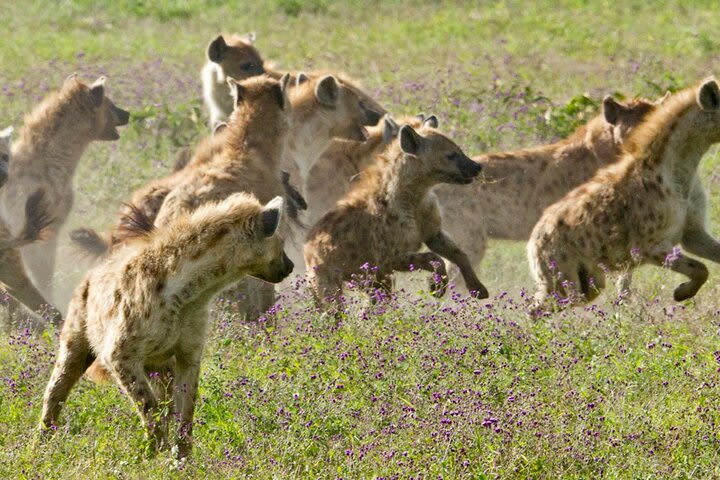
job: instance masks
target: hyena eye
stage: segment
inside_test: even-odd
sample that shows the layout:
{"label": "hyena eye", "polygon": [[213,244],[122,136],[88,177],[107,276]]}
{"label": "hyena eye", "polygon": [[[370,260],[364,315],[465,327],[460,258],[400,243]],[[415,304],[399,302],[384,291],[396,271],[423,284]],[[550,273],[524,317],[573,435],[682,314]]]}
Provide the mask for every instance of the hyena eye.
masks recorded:
{"label": "hyena eye", "polygon": [[244,63],[240,65],[240,68],[247,71],[253,69],[254,66],[256,66],[252,63]]}
{"label": "hyena eye", "polygon": [[447,155],[447,159],[454,162],[455,161],[457,160],[459,156],[457,152],[452,152],[451,154]]}

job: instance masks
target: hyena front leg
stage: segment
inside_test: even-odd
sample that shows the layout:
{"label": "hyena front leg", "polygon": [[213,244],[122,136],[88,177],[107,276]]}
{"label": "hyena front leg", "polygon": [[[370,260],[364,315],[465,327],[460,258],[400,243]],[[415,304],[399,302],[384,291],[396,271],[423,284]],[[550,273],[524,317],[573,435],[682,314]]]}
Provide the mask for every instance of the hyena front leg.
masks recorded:
{"label": "hyena front leg", "polygon": [[655,254],[650,257],[649,261],[661,267],[667,267],[674,271],[687,276],[690,280],[679,285],[674,291],[673,298],[677,301],[682,301],[693,297],[707,280],[709,273],[707,267],[702,263],[696,260],[675,252],[668,251],[661,254]]}
{"label": "hyena front leg", "polygon": [[183,458],[189,456],[192,446],[192,433],[194,412],[199,380],[200,364],[202,349],[198,347],[197,351],[189,352],[178,357],[173,388],[174,396],[174,405],[177,422],[177,433],[178,457]]}
{"label": "hyena front leg", "polygon": [[424,242],[430,250],[446,258],[457,265],[468,289],[473,297],[478,298],[486,298],[490,295],[486,288],[477,277],[467,256],[447,235],[444,231],[439,231]]}
{"label": "hyena front leg", "polygon": [[56,422],[61,408],[61,404],[65,402],[71,389],[77,382],[88,367],[95,360],[95,356],[91,351],[88,341],[82,330],[64,331],[60,338],[60,346],[58,356],[51,377],[44,394],[40,429],[46,431]]}
{"label": "hyena front leg", "polygon": [[122,357],[124,353],[116,349],[105,362],[118,382],[137,408],[148,438],[151,443],[150,447],[153,452],[159,447],[163,447],[166,440],[163,422],[158,417],[158,402],[151,385],[145,373],[142,362],[137,360],[127,360]]}
{"label": "hyena front leg", "polygon": [[684,232],[681,245],[687,252],[720,264],[720,243],[707,232],[703,229],[694,229]]}
{"label": "hyena front leg", "polygon": [[406,272],[417,268],[434,273],[430,280],[430,293],[437,298],[444,296],[448,283],[448,277],[445,264],[442,257],[435,253],[431,252],[408,253],[399,258],[392,266],[394,271]]}
{"label": "hyena front leg", "polygon": [[[31,310],[37,313],[41,313],[47,309],[50,316],[50,320],[57,326],[62,323],[62,317],[58,311],[50,304],[36,288],[28,277],[24,268],[21,257],[17,250],[8,250],[0,254],[0,280],[10,296],[24,305]],[[11,304],[11,313],[15,313],[17,310],[16,306]]]}

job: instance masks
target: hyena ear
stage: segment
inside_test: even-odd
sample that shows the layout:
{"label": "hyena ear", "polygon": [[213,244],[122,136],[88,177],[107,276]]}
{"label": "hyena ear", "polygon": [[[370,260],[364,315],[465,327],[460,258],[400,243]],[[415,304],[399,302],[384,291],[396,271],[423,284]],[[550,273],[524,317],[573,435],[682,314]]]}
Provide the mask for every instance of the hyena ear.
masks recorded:
{"label": "hyena ear", "polygon": [[228,124],[225,122],[218,122],[215,126],[212,133],[212,137],[217,135],[228,127]]}
{"label": "hyena ear", "polygon": [[78,74],[79,73],[75,72],[66,77],[66,78],[63,83],[63,88],[73,84],[77,82],[79,80],[78,78]]}
{"label": "hyena ear", "polygon": [[426,118],[423,122],[423,127],[436,128],[438,128],[439,123],[437,117],[434,115],[430,115],[430,116]]}
{"label": "hyena ear", "polygon": [[382,138],[384,143],[389,143],[398,135],[399,129],[398,125],[391,116],[385,115],[384,119],[383,126]]}
{"label": "hyena ear", "polygon": [[315,95],[321,104],[328,106],[333,107],[337,104],[339,96],[339,88],[338,83],[334,76],[328,75],[321,79],[316,86],[315,91]]}
{"label": "hyena ear", "polygon": [[606,95],[603,100],[602,107],[603,115],[605,119],[608,123],[612,125],[616,125],[619,118],[621,114],[625,107],[614,99],[611,95]]}
{"label": "hyena ear", "polygon": [[281,78],[279,82],[280,84],[277,90],[277,99],[279,106],[284,110],[288,103],[287,94],[288,89],[291,79],[290,73],[285,73]]}
{"label": "hyena ear", "polygon": [[309,78],[305,73],[301,72],[299,73],[298,74],[296,80],[296,85],[298,86],[310,80],[309,79]]}
{"label": "hyena ear", "polygon": [[283,91],[286,95],[291,81],[291,77],[290,73],[286,73],[280,78],[279,82]]}
{"label": "hyena ear", "polygon": [[90,90],[91,96],[94,102],[95,106],[101,106],[104,96],[104,85],[107,77],[101,76],[90,86]]}
{"label": "hyena ear", "polygon": [[284,204],[284,200],[282,196],[278,196],[274,198],[264,206],[259,216],[259,223],[260,233],[263,237],[268,238],[272,237],[277,231],[282,220],[282,212]]}
{"label": "hyena ear", "polygon": [[239,38],[244,42],[250,45],[254,45],[256,40],[257,36],[255,31],[252,31],[242,35],[238,35]]}
{"label": "hyena ear", "polygon": [[655,105],[662,105],[672,94],[668,89],[665,94],[654,102],[652,103]]}
{"label": "hyena ear", "polygon": [[219,34],[209,45],[207,51],[207,56],[210,61],[217,63],[221,61],[224,55],[228,48],[228,46],[223,36]]}
{"label": "hyena ear", "polygon": [[422,138],[410,125],[404,125],[400,128],[398,136],[400,147],[404,153],[417,156],[421,148]]}
{"label": "hyena ear", "polygon": [[231,78],[227,78],[227,82],[230,89],[230,92],[234,102],[234,106],[239,105],[243,100],[245,93],[245,87],[239,84]]}
{"label": "hyena ear", "polygon": [[426,117],[424,113],[420,113],[416,115],[415,116],[414,118],[418,120],[421,124],[424,122]]}
{"label": "hyena ear", "polygon": [[716,80],[712,76],[703,82],[697,93],[697,99],[698,103],[703,110],[712,111],[720,109],[720,88]]}

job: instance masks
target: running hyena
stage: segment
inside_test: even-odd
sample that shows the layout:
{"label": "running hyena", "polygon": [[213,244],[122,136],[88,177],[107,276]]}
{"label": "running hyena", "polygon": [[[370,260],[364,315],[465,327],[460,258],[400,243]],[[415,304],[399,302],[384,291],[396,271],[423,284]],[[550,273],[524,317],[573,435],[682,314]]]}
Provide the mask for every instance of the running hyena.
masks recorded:
{"label": "running hyena", "polygon": [[530,265],[538,287],[538,298],[542,299],[554,292],[563,297],[578,296],[585,300],[592,300],[604,286],[604,271],[631,270],[642,262],[667,267],[691,278],[674,290],[674,299],[678,301],[693,297],[709,276],[705,265],[680,253],[678,243],[690,253],[720,263],[720,245],[706,230],[706,195],[697,174],[698,163],[709,147],[720,141],[720,89],[716,80],[712,78],[673,95],[636,127],[624,144],[624,152],[618,162],[600,170],[593,179],[573,190],[558,202],[547,208],[532,232],[528,246]]}
{"label": "running hyena", "polygon": [[[441,219],[435,197],[430,191],[431,187],[439,183],[469,184],[480,172],[480,165],[468,158],[456,144],[432,127],[425,126],[417,132],[409,125],[403,125],[398,135],[398,141],[392,143],[385,153],[379,156],[376,164],[366,170],[357,185],[329,212],[314,226],[308,235],[304,251],[309,281],[318,301],[338,298],[344,284],[366,262],[377,267],[377,288],[389,288],[390,277],[394,271],[407,271],[415,267],[431,271],[439,269],[444,281],[432,286],[433,293],[439,296],[444,293],[446,278],[441,255],[459,266],[468,288],[476,297],[487,298],[488,292],[475,275],[466,256],[442,230]],[[417,253],[424,243],[432,252]]]}
{"label": "running hyena", "polygon": [[482,176],[483,180],[465,189],[458,189],[443,185],[435,189],[445,218],[444,224],[447,231],[467,253],[473,265],[478,267],[487,249],[488,238],[521,241],[527,240],[533,227],[546,207],[559,200],[572,189],[590,179],[599,169],[616,160],[623,142],[631,130],[657,107],[655,102],[638,99],[625,103],[618,102],[608,96],[603,100],[602,113],[575,131],[571,136],[556,143],[521,150],[486,154],[475,158],[483,167]]}
{"label": "running hyena", "polygon": [[[173,409],[178,419],[178,455],[183,458],[191,452],[193,416],[199,379],[200,362],[208,328],[208,304],[215,294],[247,274],[271,282],[279,282],[291,272],[293,265],[284,253],[282,237],[277,233],[282,217],[283,200],[279,196],[263,207],[253,196],[240,192],[220,202],[205,204],[189,215],[181,215],[165,226],[149,232],[139,232],[135,239],[114,250],[102,263],[88,273],[75,291],[60,338],[60,351],[44,396],[41,427],[46,432],[56,421],[62,404],[87,367],[96,359],[114,378],[136,405],[153,448],[167,445],[167,417],[160,418],[159,401],[146,372],[165,371],[173,378]],[[133,223],[148,225],[146,220],[138,219]]]}

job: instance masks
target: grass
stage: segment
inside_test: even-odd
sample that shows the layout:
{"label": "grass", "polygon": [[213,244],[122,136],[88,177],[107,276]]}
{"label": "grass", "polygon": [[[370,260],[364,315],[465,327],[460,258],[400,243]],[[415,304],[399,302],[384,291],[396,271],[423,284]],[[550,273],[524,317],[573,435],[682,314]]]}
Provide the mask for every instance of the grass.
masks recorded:
{"label": "grass", "polygon": [[[339,328],[310,308],[303,287],[288,290],[275,315],[262,324],[244,324],[222,300],[213,310],[214,330],[205,355],[198,408],[194,457],[186,464],[177,464],[168,453],[149,458],[136,413],[114,385],[97,386],[83,380],[71,395],[58,433],[43,444],[33,434],[57,342],[54,331],[37,338],[21,331],[0,338],[0,476],[25,478],[198,478],[274,477],[369,478],[710,478],[719,476],[718,395],[718,269],[711,266],[711,279],[693,302],[673,304],[670,293],[680,277],[658,269],[644,269],[637,275],[635,299],[617,300],[610,289],[596,304],[530,322],[522,288],[530,288],[523,244],[496,242],[489,251],[480,274],[494,295],[488,302],[434,301],[412,287],[371,313],[357,305]],[[471,154],[532,145],[561,137],[594,112],[605,93],[656,97],[709,75],[718,58],[720,5],[714,2],[503,1],[499,2],[267,0],[238,4],[200,0],[19,2],[0,1],[0,27],[8,40],[0,50],[0,110],[3,124],[20,126],[23,114],[74,70],[87,80],[107,74],[109,96],[133,115],[119,142],[93,145],[84,156],[76,180],[77,201],[68,226],[106,227],[128,192],[168,171],[179,149],[207,133],[198,80],[205,44],[219,31],[257,31],[259,51],[279,65],[294,69],[337,68],[357,77],[392,113],[436,113],[445,129]],[[56,285],[64,303],[84,270],[63,235]],[[720,225],[718,153],[713,149],[701,165],[702,178],[711,196],[710,225]]]}

